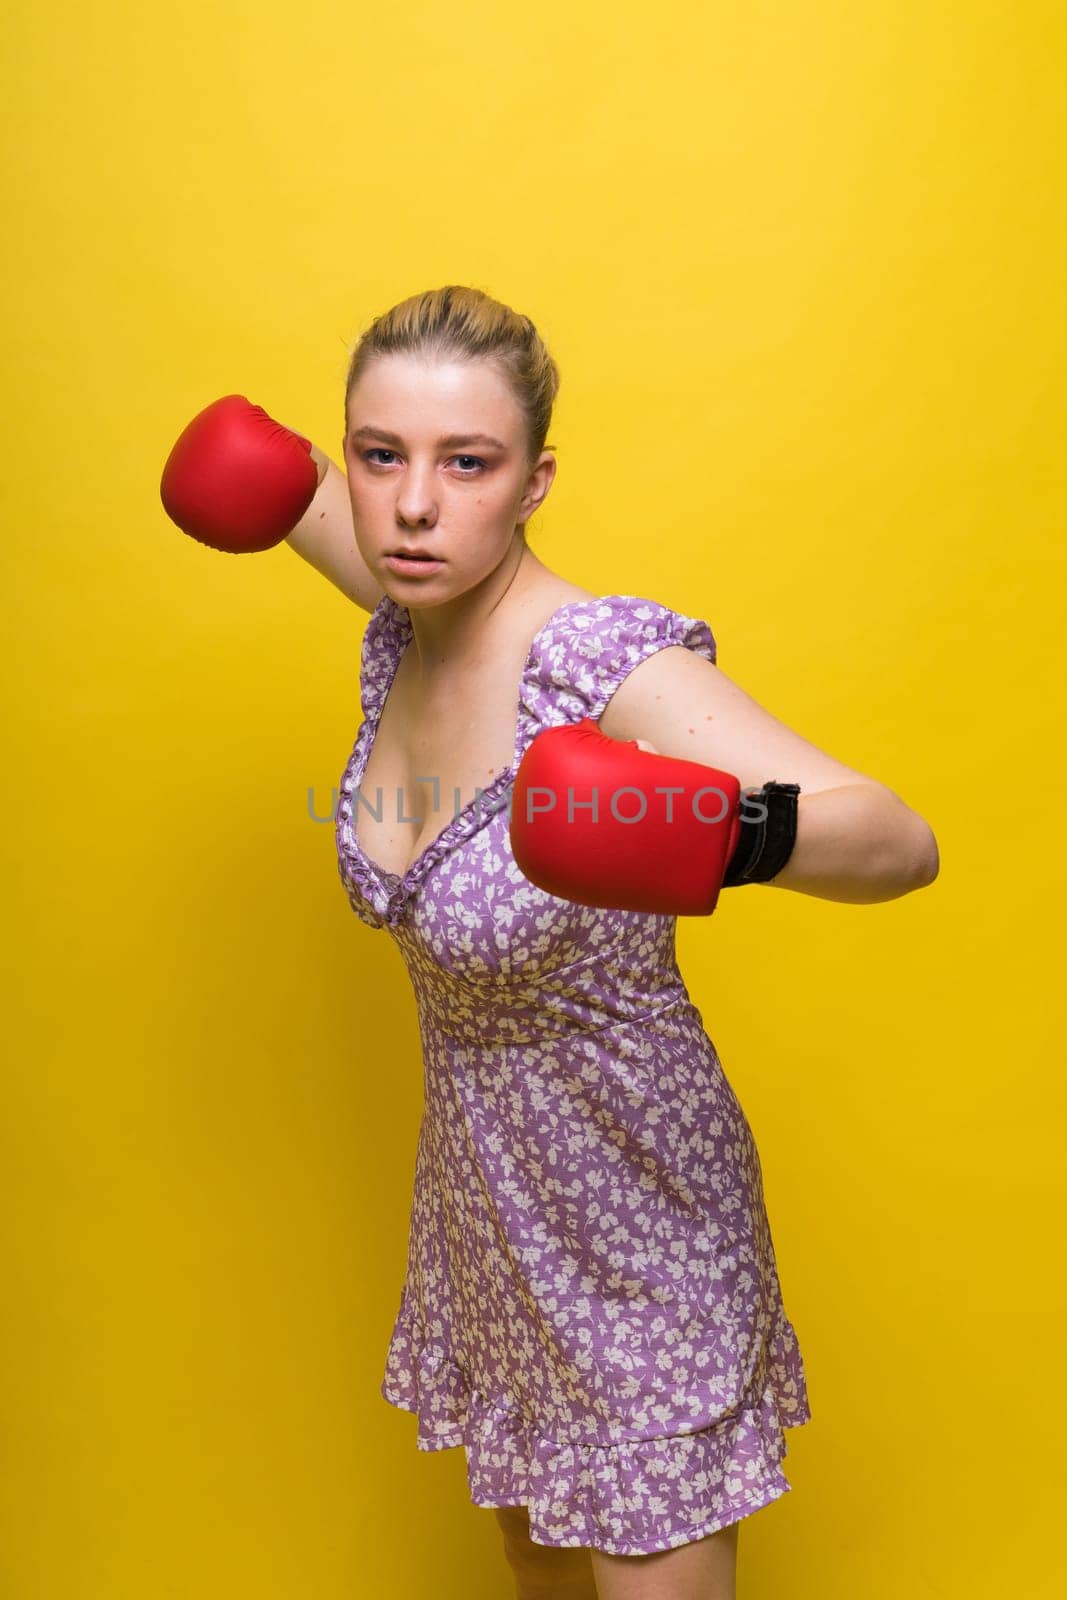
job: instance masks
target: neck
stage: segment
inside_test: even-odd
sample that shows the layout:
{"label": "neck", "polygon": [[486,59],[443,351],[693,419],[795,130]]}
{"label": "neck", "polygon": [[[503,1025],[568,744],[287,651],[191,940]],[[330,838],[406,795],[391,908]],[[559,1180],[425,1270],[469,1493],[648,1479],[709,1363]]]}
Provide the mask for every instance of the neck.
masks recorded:
{"label": "neck", "polygon": [[519,536],[499,565],[473,588],[439,605],[409,611],[417,672],[424,680],[476,664],[494,642],[505,639],[519,628],[528,597],[552,574]]}

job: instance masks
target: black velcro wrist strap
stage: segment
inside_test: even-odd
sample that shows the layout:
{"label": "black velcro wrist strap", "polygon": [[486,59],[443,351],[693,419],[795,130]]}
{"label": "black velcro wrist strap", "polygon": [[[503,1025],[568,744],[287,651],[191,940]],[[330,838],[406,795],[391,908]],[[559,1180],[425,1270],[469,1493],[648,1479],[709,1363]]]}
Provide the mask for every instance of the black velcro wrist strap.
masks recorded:
{"label": "black velcro wrist strap", "polygon": [[[799,784],[770,781],[757,790],[748,792],[742,798],[741,832],[723,879],[723,887],[741,886],[751,883],[768,882],[780,872],[790,858],[796,841]],[[755,808],[758,814],[750,821],[744,814],[746,806]]]}

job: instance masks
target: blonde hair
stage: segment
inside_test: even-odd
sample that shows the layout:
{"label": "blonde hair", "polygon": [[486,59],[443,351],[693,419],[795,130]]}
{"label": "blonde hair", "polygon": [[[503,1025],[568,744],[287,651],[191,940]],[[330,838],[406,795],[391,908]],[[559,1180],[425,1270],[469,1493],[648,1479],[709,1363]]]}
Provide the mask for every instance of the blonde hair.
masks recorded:
{"label": "blonde hair", "polygon": [[560,382],[558,369],[532,321],[477,288],[451,285],[411,296],[377,317],[361,336],[351,356],[345,388],[345,409],[353,390],[368,365],[377,358],[395,354],[428,355],[435,358],[491,362],[507,382],[525,418],[528,460],[531,469],[543,451],[555,449],[545,443]]}

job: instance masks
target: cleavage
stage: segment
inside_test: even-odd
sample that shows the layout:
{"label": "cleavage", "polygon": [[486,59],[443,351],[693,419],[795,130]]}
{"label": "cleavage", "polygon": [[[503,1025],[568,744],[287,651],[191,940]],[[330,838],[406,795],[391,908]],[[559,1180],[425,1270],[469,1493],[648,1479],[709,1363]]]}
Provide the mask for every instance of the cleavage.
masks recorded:
{"label": "cleavage", "polygon": [[[483,791],[513,760],[518,710],[518,669],[483,673],[475,700],[471,688],[456,684],[450,692],[437,692],[418,705],[404,666],[410,657],[405,651],[386,699],[369,754],[358,795],[354,797],[356,839],[373,865],[401,877],[460,814],[475,805],[479,789]],[[490,805],[486,801],[484,817],[488,820]]]}

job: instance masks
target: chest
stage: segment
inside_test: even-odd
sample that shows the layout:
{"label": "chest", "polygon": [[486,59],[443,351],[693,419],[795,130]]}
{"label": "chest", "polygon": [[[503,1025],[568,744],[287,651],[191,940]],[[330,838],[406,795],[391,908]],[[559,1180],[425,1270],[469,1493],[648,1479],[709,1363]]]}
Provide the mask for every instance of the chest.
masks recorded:
{"label": "chest", "polygon": [[403,875],[417,858],[501,771],[511,767],[514,754],[522,662],[510,659],[486,664],[480,672],[421,692],[412,681],[410,651],[402,657],[371,740],[354,813],[355,834],[362,850],[371,862],[389,872]]}

